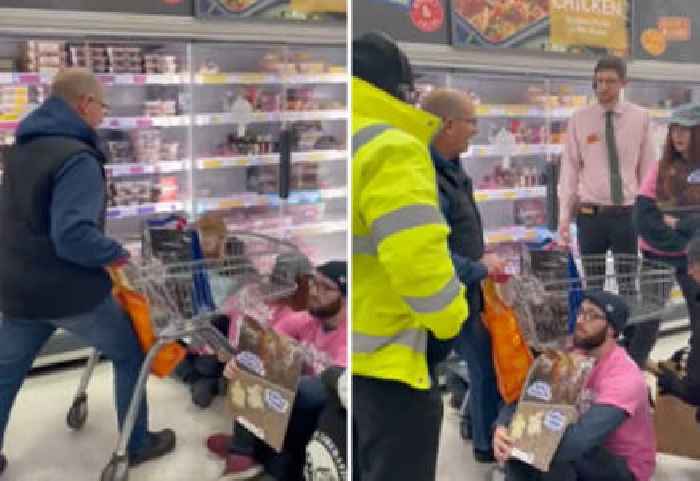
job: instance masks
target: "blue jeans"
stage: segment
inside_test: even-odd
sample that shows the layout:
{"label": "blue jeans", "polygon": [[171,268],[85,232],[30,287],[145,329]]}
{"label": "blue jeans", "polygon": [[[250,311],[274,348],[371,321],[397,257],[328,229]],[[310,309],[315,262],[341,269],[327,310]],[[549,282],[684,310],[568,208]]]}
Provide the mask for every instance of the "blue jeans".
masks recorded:
{"label": "blue jeans", "polygon": [[497,418],[502,399],[498,391],[497,382],[492,358],[491,337],[481,319],[481,313],[477,311],[471,314],[463,326],[455,346],[458,354],[467,364],[470,379],[469,388],[469,410],[472,426],[473,448],[483,451],[489,451],[492,446],[492,427]]}
{"label": "blue jeans", "polygon": [[[45,320],[0,319],[0,449],[2,448],[4,435],[15,398],[37,354],[57,328],[61,328],[72,333],[88,344],[93,346],[112,361],[114,368],[116,410],[120,429],[124,422],[144,358],[144,355],[133,330],[131,322],[126,314],[110,295],[90,312],[68,318]],[[139,450],[145,445],[148,425],[148,410],[145,394],[144,396],[128,447],[130,454]]]}

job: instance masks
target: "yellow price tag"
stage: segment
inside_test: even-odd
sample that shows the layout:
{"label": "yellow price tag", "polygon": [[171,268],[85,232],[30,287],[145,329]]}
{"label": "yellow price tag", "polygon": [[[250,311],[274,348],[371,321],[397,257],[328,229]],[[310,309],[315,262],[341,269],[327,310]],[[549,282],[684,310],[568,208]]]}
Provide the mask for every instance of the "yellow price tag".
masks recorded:
{"label": "yellow price tag", "polygon": [[476,192],[475,194],[475,198],[476,202],[483,202],[489,199],[489,195],[483,192]]}
{"label": "yellow price tag", "polygon": [[507,115],[525,115],[529,112],[529,108],[528,106],[518,105],[508,105],[510,106],[506,106],[505,111]]}
{"label": "yellow price tag", "polygon": [[518,196],[517,192],[511,190],[504,192],[504,193],[503,197],[508,200],[514,200],[518,198]]}
{"label": "yellow price tag", "polygon": [[234,76],[237,81],[244,83],[264,83],[268,76],[264,74],[256,73],[242,73]]}
{"label": "yellow price tag", "polygon": [[225,84],[228,80],[228,76],[225,74],[201,74],[199,78],[201,84]]}
{"label": "yellow price tag", "polygon": [[229,200],[221,201],[218,207],[221,209],[226,209],[242,207],[244,203],[240,200],[236,199],[231,199]]}
{"label": "yellow price tag", "polygon": [[202,162],[204,169],[211,169],[223,167],[223,163],[221,160],[217,159],[204,159]]}

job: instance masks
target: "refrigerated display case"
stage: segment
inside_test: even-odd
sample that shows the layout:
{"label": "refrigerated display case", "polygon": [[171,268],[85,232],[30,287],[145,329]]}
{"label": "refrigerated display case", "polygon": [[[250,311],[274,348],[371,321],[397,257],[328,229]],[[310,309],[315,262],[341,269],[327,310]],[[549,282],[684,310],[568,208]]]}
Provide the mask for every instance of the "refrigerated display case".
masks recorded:
{"label": "refrigerated display case", "polygon": [[[270,43],[180,39],[100,37],[86,39],[69,35],[62,38],[15,35],[0,38],[0,153],[14,142],[14,130],[21,120],[47,97],[52,78],[62,66],[89,67],[103,83],[109,111],[98,133],[109,160],[105,168],[108,184],[107,232],[124,243],[133,255],[139,256],[144,220],[156,214],[180,214],[193,221],[209,211],[220,213],[231,230],[247,229],[293,240],[317,263],[346,257],[346,141],[347,103],[346,54],[343,42],[292,44],[277,40]],[[37,360],[37,366],[84,356],[86,352],[78,341],[60,331]],[[290,160],[289,193],[280,199],[280,159]]]}
{"label": "refrigerated display case", "polygon": [[[417,44],[403,44],[417,72],[416,85],[420,98],[437,86],[454,88],[468,92],[474,101],[479,122],[479,133],[472,139],[469,151],[463,154],[461,160],[464,169],[474,180],[476,198],[484,220],[485,238],[489,250],[501,253],[509,260],[509,271],[516,273],[521,263],[519,246],[525,242],[537,243],[554,236],[557,228],[556,175],[562,154],[568,120],[575,110],[595,101],[591,80],[594,63],[590,61],[517,55],[499,51],[497,55],[476,51],[457,51],[448,47],[439,47]],[[641,62],[630,62],[631,81],[624,92],[625,99],[648,108],[652,117],[652,132],[660,154],[666,139],[668,119],[673,108],[684,103],[700,100],[700,82],[690,66],[667,66]],[[681,290],[675,289],[673,295],[681,309],[670,317],[684,317]]]}

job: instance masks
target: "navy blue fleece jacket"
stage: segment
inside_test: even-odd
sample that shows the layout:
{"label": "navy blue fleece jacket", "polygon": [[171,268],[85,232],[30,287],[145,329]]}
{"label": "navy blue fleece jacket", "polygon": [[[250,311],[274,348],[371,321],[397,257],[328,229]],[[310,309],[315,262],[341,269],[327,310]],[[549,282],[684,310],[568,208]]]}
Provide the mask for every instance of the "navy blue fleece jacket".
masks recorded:
{"label": "navy blue fleece jacket", "polygon": [[[65,260],[87,267],[98,267],[105,266],[120,258],[127,257],[128,253],[118,242],[105,236],[98,226],[100,214],[105,204],[105,182],[99,160],[89,153],[80,153],[67,160],[55,176],[50,211],[50,235],[58,256]],[[65,101],[56,97],[51,97],[22,121],[17,130],[17,144],[24,144],[40,137],[54,136],[69,137],[85,143],[97,150],[99,146],[97,132],[88,125],[82,119]]]}

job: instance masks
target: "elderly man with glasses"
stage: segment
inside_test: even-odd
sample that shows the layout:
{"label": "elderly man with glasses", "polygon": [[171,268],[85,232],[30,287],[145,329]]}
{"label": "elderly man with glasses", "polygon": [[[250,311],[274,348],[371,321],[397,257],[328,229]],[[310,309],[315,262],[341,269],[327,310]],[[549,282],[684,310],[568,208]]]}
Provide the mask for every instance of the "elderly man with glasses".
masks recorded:
{"label": "elderly man with glasses", "polygon": [[583,404],[590,404],[590,407],[578,406],[582,413],[577,422],[567,427],[548,472],[542,472],[511,457],[513,442],[506,427],[515,411],[515,405],[502,410],[494,436],[494,452],[498,462],[506,465],[506,481],[528,480],[553,481],[577,480],[582,481],[649,481],[654,473],[656,452],[654,432],[645,380],[637,365],[617,342],[617,338],[628,322],[629,310],[622,297],[600,290],[589,290],[584,293],[584,299],[578,313],[573,341],[574,348],[586,353],[596,361],[582,395]]}
{"label": "elderly man with glasses", "polygon": [[498,273],[504,269],[504,262],[497,255],[485,253],[484,237],[482,221],[474,195],[472,180],[464,171],[460,162],[460,155],[468,150],[470,141],[478,132],[474,106],[467,93],[448,89],[439,89],[430,93],[422,102],[422,109],[442,119],[442,128],[434,138],[431,147],[431,155],[436,171],[441,210],[451,230],[448,241],[455,269],[461,281],[467,288],[467,298],[469,306],[469,316],[453,346],[451,341],[443,342],[433,339],[432,348],[429,352],[436,361],[446,356],[450,348],[454,347],[459,356],[467,362],[470,378],[470,393],[467,416],[463,418],[462,432],[469,432],[467,425],[470,419],[475,460],[479,462],[494,462],[492,450],[492,426],[497,417],[500,401],[492,359],[490,335],[481,319],[482,305],[481,281],[488,275]]}

